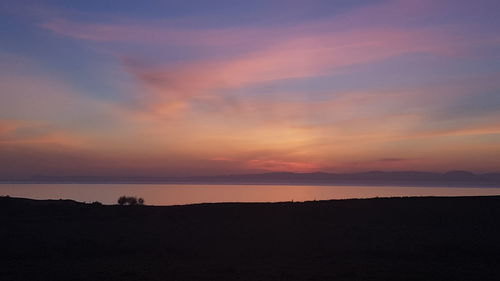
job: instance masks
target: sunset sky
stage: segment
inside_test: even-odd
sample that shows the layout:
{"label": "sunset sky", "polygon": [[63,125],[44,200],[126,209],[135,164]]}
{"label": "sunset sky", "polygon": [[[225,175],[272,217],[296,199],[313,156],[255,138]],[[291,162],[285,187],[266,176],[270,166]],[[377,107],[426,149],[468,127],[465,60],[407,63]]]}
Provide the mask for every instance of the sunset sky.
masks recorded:
{"label": "sunset sky", "polygon": [[25,178],[37,175],[60,176],[174,176],[249,173],[272,171],[314,172],[337,172],[418,170],[425,171],[469,170],[475,172],[500,172],[500,0],[435,0],[213,1],[95,1],[2,0],[0,5],[0,178]]}

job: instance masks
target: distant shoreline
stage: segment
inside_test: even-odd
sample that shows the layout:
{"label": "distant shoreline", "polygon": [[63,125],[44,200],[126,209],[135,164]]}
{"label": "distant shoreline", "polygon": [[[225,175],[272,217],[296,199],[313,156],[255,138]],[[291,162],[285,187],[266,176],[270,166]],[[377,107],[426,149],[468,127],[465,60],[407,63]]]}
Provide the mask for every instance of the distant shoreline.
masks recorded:
{"label": "distant shoreline", "polygon": [[466,171],[452,171],[443,173],[412,171],[391,172],[371,171],[358,173],[329,173],[319,172],[307,173],[277,172],[254,174],[244,174],[209,176],[170,177],[122,176],[115,177],[97,176],[38,176],[21,179],[0,179],[0,183],[13,184],[17,183],[32,184],[108,184],[175,184],[226,185],[304,185],[327,186],[331,185],[360,186],[405,186],[416,187],[420,186],[453,187],[500,187],[500,173],[489,173],[477,174]]}
{"label": "distant shoreline", "polygon": [[72,184],[76,185],[93,184],[114,185],[112,184],[135,185],[139,184],[142,185],[204,185],[208,186],[225,185],[236,185],[261,186],[265,185],[280,186],[360,186],[367,187],[371,186],[376,187],[381,187],[385,186],[390,187],[436,187],[465,188],[500,188],[500,183],[480,183],[458,182],[385,182],[368,182],[364,181],[356,182],[335,182],[329,183],[307,182],[199,182],[195,181],[191,182],[187,181],[181,181],[177,182],[171,181],[0,181],[0,184],[4,185],[11,184],[33,184],[37,185],[48,184]]}

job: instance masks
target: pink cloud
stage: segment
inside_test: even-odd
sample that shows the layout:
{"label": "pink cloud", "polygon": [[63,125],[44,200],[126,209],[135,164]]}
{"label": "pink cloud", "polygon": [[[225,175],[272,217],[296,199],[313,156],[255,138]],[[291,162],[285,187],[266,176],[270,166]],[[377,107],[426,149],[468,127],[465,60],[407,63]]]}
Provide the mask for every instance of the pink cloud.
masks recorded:
{"label": "pink cloud", "polygon": [[224,89],[239,88],[258,83],[275,80],[306,77],[325,74],[340,70],[344,67],[381,60],[391,57],[409,53],[423,52],[445,54],[449,51],[450,44],[442,34],[433,30],[364,29],[355,31],[326,34],[311,34],[304,37],[294,37],[275,45],[263,48],[252,53],[229,58],[214,60],[204,60],[162,67],[149,67],[125,60],[127,70],[138,79],[149,92],[154,94],[153,112],[172,112],[178,109],[188,107],[187,102],[194,97],[216,95],[217,90]]}
{"label": "pink cloud", "polygon": [[[373,4],[364,5],[331,18],[312,21],[299,24],[277,24],[264,27],[255,27],[245,26],[218,28],[182,27],[182,23],[185,19],[176,20],[140,22],[130,18],[114,19],[106,23],[93,23],[73,21],[63,17],[52,18],[45,21],[40,26],[61,35],[80,39],[101,42],[127,42],[137,44],[158,44],[181,45],[216,46],[228,47],[237,45],[244,46],[249,44],[253,46],[257,38],[257,44],[278,42],[293,35],[303,36],[311,33],[335,31],[358,28],[357,23],[367,23],[371,26],[385,27],[389,23],[401,23],[425,15],[431,14],[443,6],[435,1],[423,0],[394,0]],[[196,23],[196,19],[187,19],[191,22]]]}
{"label": "pink cloud", "polygon": [[225,28],[182,28],[178,23],[166,22],[134,22],[128,19],[106,23],[82,23],[60,18],[50,20],[42,24],[43,27],[59,34],[92,42],[113,42],[138,44],[156,48],[164,46],[185,45],[221,48],[222,51],[231,49],[230,56],[221,52],[216,59],[199,59],[183,63],[166,63],[161,67],[161,61],[155,61],[155,66],[150,66],[135,59],[133,55],[123,55],[118,51],[110,51],[123,59],[126,70],[136,78],[144,88],[147,107],[152,113],[167,118],[175,118],[189,110],[192,99],[216,101],[218,92],[223,89],[239,88],[268,81],[308,77],[341,71],[346,67],[374,62],[410,53],[430,53],[440,55],[456,55],[467,46],[476,44],[486,38],[474,38],[473,42],[464,41],[458,26],[396,28],[402,23],[443,10],[443,5],[434,1],[394,0],[360,7],[326,20],[318,20],[292,25],[277,25],[262,27],[251,27],[245,26]]}
{"label": "pink cloud", "polygon": [[258,37],[272,41],[276,41],[285,30],[282,28],[278,28],[265,30],[257,28],[244,27],[242,28],[221,28],[217,29],[203,28],[201,29],[172,27],[169,22],[143,23],[88,23],[76,22],[61,18],[56,18],[43,23],[40,26],[58,34],[78,39],[100,42],[121,42],[145,45],[192,45],[208,47],[225,47],[239,45],[251,45],[255,42],[254,38]]}

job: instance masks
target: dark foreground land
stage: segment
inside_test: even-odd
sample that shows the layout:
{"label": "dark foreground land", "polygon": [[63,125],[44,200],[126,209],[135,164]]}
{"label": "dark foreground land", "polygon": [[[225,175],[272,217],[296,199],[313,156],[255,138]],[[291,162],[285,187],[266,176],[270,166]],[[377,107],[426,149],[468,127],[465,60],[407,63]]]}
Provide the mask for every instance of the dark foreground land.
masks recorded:
{"label": "dark foreground land", "polygon": [[69,201],[39,201],[1,197],[0,202],[0,280],[264,280],[496,280],[500,280],[500,197],[438,198],[404,198],[326,201],[298,203],[250,204],[207,204],[184,206],[158,207],[96,206]]}

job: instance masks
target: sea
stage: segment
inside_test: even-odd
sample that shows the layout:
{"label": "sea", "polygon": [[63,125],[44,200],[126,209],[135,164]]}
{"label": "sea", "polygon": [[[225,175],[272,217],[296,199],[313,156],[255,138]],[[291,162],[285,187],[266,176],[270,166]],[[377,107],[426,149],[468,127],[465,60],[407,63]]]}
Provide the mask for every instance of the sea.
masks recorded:
{"label": "sea", "polygon": [[144,199],[147,205],[176,205],[206,203],[233,202],[288,202],[341,199],[388,197],[431,196],[481,196],[500,195],[500,187],[451,187],[407,186],[364,186],[342,185],[325,186],[305,185],[240,185],[166,184],[86,184],[38,184],[2,183],[0,187],[0,196],[6,196],[36,199],[68,199],[88,203],[97,201],[106,204],[116,204],[118,198],[123,195],[140,197]]}

